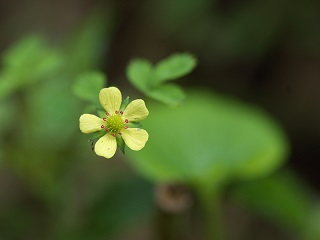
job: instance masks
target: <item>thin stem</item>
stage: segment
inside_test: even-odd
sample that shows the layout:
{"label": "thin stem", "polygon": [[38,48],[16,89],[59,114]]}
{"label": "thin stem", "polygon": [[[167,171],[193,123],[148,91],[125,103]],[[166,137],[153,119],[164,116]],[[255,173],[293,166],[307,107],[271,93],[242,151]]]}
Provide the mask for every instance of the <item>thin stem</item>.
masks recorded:
{"label": "thin stem", "polygon": [[224,223],[222,215],[221,196],[221,192],[217,190],[215,191],[209,190],[205,188],[201,188],[198,193],[199,195],[200,204],[202,205],[203,214],[205,222],[206,229],[207,235],[207,240],[225,240],[226,238],[224,230]]}

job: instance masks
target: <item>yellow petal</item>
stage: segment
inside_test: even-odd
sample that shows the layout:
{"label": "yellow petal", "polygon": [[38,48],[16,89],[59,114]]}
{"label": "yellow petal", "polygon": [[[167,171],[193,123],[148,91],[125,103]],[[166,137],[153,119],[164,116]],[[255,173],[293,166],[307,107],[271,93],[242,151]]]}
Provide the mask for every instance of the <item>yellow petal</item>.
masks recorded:
{"label": "yellow petal", "polygon": [[79,121],[79,125],[81,132],[86,133],[86,134],[96,132],[101,130],[101,125],[104,125],[105,123],[102,119],[94,115],[90,114],[83,114],[82,116],[81,114]]}
{"label": "yellow petal", "polygon": [[124,111],[123,116],[124,119],[128,119],[130,121],[138,122],[144,119],[148,116],[149,112],[147,108],[146,107],[145,103],[142,99],[138,99],[129,103],[128,105]]}
{"label": "yellow petal", "polygon": [[119,111],[121,105],[122,99],[122,95],[119,89],[115,87],[108,87],[110,88],[105,88],[100,91],[99,95],[99,99],[102,106],[108,113],[113,114],[116,112],[114,111]]}
{"label": "yellow petal", "polygon": [[107,158],[110,158],[114,156],[117,147],[116,138],[114,137],[110,134],[106,134],[98,140],[95,145],[95,151],[97,155]]}
{"label": "yellow petal", "polygon": [[123,140],[124,140],[126,145],[133,150],[137,151],[142,149],[147,141],[149,136],[147,132],[145,130],[138,128],[129,128],[121,131]]}

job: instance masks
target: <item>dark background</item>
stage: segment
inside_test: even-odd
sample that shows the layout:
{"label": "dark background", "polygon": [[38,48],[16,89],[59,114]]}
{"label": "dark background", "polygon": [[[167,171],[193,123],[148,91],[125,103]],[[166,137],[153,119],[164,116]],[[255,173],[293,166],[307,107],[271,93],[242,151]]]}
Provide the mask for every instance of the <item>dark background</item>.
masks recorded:
{"label": "dark background", "polygon": [[284,128],[290,140],[291,148],[288,164],[314,190],[319,193],[320,188],[319,169],[320,143],[320,28],[320,2],[300,0],[295,1],[285,0],[258,1],[248,0],[222,0],[218,1],[202,0],[197,1],[185,0],[171,1],[167,0],[107,1],[72,0],[66,1],[20,0],[0,1],[0,52],[4,51],[14,42],[30,33],[43,33],[52,45],[59,46],[70,38],[70,33],[81,27],[81,23],[95,10],[105,11],[111,19],[110,36],[107,42],[99,68],[104,71],[113,82],[119,85],[126,85],[125,74],[125,67],[133,57],[143,57],[155,62],[175,52],[189,52],[195,55],[198,60],[198,66],[190,75],[178,81],[181,86],[190,88],[199,86],[209,88],[217,92],[232,96],[260,106],[268,111]]}

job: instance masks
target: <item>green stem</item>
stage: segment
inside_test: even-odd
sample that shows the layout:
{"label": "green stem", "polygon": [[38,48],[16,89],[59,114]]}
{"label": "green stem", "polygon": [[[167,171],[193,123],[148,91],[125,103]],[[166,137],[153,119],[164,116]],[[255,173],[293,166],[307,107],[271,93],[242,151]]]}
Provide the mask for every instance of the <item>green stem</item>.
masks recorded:
{"label": "green stem", "polygon": [[199,195],[200,204],[202,205],[203,215],[204,216],[205,224],[207,235],[207,240],[225,240],[226,238],[224,230],[223,216],[222,212],[221,199],[221,193],[220,191],[216,189],[215,191],[209,190],[206,188],[200,188]]}

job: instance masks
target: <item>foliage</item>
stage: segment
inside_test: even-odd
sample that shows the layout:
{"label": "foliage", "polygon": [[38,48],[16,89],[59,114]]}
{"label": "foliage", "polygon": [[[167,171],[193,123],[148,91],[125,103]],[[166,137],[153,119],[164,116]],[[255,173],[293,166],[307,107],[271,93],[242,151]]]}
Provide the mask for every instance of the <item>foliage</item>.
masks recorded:
{"label": "foliage", "polygon": [[[152,136],[148,143],[148,147],[142,151],[130,155],[132,162],[138,170],[155,181],[178,182],[185,182],[191,184],[201,184],[215,186],[239,179],[249,179],[267,175],[282,165],[287,153],[287,143],[282,131],[265,113],[255,108],[215,94],[211,94],[202,90],[188,92],[188,100],[179,108],[171,109],[157,104],[149,105],[152,113],[144,124]],[[170,140],[174,140],[174,145]]]}
{"label": "foliage", "polygon": [[[176,53],[154,64],[144,58],[133,59],[125,69],[127,80],[144,95],[150,114],[143,124],[150,134],[146,147],[138,152],[126,151],[126,156],[120,153],[108,161],[94,156],[87,138],[79,132],[79,117],[82,112],[96,112],[100,115],[98,96],[100,89],[116,82],[117,78],[109,79],[103,70],[114,59],[108,59],[110,44],[118,41],[114,32],[119,15],[111,4],[108,8],[95,10],[66,40],[55,44],[42,35],[29,35],[10,45],[1,55],[0,84],[0,239],[36,239],[69,239],[116,239],[130,229],[142,225],[143,230],[157,223],[152,193],[154,185],[164,183],[177,183],[187,185],[194,193],[196,200],[208,215],[219,213],[221,200],[227,199],[244,207],[247,212],[261,217],[301,239],[312,240],[319,239],[319,203],[314,192],[285,164],[289,153],[289,143],[283,129],[270,115],[258,107],[203,88],[185,90],[173,81],[181,80],[181,84],[197,65],[197,59],[190,53]],[[151,9],[147,6],[154,5],[148,16],[148,23],[153,23],[167,36],[172,35],[178,43],[207,58],[209,64],[223,60],[233,61],[238,58],[251,60],[259,59],[273,47],[286,14],[286,0],[265,2],[258,4],[245,3],[244,7],[227,8],[226,13],[233,17],[227,18],[222,14],[210,14],[219,12],[216,4],[207,0],[193,1],[164,1],[149,1],[142,11]],[[311,26],[311,30],[304,28],[309,19],[318,19],[318,14],[307,3],[300,1],[302,7],[307,8],[295,24],[306,34],[290,41],[297,44],[302,38],[311,39],[308,49],[317,50],[317,25]],[[208,229],[220,219],[208,216]],[[134,93],[130,87],[121,82],[125,93]],[[121,110],[129,103],[129,97],[124,100]],[[197,204],[191,211],[199,211]],[[131,127],[142,127],[132,122]],[[123,142],[118,141],[124,153]],[[189,216],[198,217],[198,213]],[[202,75],[208,80],[210,76]],[[194,80],[192,74],[188,78]],[[136,219],[143,219],[137,223]]]}
{"label": "foliage", "polygon": [[127,68],[127,76],[129,81],[138,89],[146,95],[154,99],[170,105],[176,105],[180,103],[185,99],[185,95],[181,88],[174,84],[166,83],[164,82],[175,80],[191,72],[196,65],[196,60],[192,55],[185,53],[175,54],[161,61],[154,66],[150,62],[146,60],[141,59],[137,59],[132,61]]}

